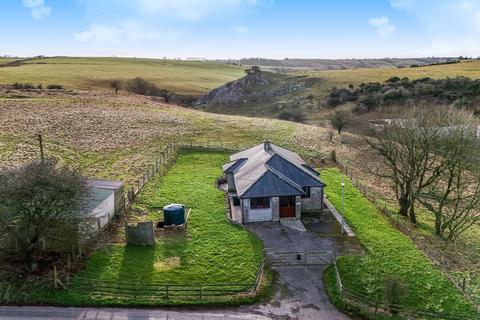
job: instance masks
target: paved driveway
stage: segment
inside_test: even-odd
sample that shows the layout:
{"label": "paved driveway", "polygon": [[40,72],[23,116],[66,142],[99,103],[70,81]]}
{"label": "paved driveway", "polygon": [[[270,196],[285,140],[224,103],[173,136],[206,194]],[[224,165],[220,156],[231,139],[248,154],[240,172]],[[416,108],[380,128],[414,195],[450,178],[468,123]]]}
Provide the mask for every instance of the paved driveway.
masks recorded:
{"label": "paved driveway", "polygon": [[[242,308],[241,310],[269,316],[276,319],[346,320],[350,318],[337,310],[330,302],[323,286],[322,275],[326,267],[325,265],[313,266],[302,266],[273,266],[279,276],[278,282],[274,297],[268,302],[261,304]],[[263,241],[267,252],[286,251],[325,251],[334,250],[338,253],[346,251],[356,251],[360,249],[354,238],[349,238],[334,234],[328,235],[322,235],[312,232],[301,232],[284,226],[278,223],[267,222],[247,225],[248,229],[258,235]]]}
{"label": "paved driveway", "polygon": [[67,308],[45,307],[0,307],[0,319],[11,320],[218,320],[222,319],[233,320],[267,320],[272,318],[252,313],[224,310],[214,310],[210,311],[194,310],[160,310],[138,309],[97,308]]}
{"label": "paved driveway", "polygon": [[[275,266],[279,276],[274,295],[268,302],[237,308],[206,310],[167,309],[159,310],[137,309],[93,308],[20,307],[0,307],[0,319],[19,320],[107,320],[190,320],[197,319],[212,320],[221,319],[240,320],[292,319],[319,320],[346,320],[351,319],[338,311],[330,302],[325,292],[321,277],[326,266],[302,266]],[[337,235],[335,229],[325,225],[329,217],[320,217],[323,221],[321,230],[309,223],[305,224],[311,232],[301,232],[284,226],[278,223],[259,223],[247,225],[247,228],[259,236],[263,241],[267,251],[323,251],[334,250],[338,253],[348,251],[356,251],[361,250],[354,239]],[[313,217],[316,222],[318,217]]]}

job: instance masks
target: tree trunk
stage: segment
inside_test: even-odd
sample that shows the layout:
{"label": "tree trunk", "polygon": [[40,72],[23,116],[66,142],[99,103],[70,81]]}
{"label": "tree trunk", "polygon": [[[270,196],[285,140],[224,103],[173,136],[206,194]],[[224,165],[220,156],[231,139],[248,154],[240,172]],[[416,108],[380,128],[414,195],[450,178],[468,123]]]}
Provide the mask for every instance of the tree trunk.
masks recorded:
{"label": "tree trunk", "polygon": [[405,217],[408,217],[408,211],[410,207],[410,202],[409,202],[407,197],[402,195],[398,201],[400,209],[399,210],[399,214]]}
{"label": "tree trunk", "polygon": [[442,227],[442,222],[441,218],[439,214],[436,214],[435,217],[435,235],[441,237],[442,237],[443,233]]}
{"label": "tree trunk", "polygon": [[414,206],[414,202],[412,200],[410,206],[409,211],[409,215],[408,213],[411,223],[416,224],[417,222],[415,210]]}

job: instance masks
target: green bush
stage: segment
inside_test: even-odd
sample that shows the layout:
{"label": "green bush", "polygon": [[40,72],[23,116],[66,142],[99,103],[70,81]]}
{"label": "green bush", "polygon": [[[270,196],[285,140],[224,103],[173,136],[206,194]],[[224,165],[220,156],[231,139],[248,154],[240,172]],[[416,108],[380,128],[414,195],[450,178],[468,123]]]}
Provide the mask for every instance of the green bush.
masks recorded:
{"label": "green bush", "polygon": [[284,110],[278,113],[277,117],[278,119],[292,121],[297,122],[301,122],[305,121],[305,117],[301,111],[294,109],[296,110]]}
{"label": "green bush", "polygon": [[50,84],[52,85],[48,85],[47,88],[47,89],[52,90],[59,90],[63,89],[63,86],[58,84]]}

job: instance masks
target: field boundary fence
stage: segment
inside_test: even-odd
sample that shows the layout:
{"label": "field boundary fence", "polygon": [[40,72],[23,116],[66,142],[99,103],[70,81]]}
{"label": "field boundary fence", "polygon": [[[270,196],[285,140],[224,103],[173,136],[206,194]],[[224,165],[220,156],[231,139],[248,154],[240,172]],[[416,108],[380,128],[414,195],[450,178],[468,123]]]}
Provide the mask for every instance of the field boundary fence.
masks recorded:
{"label": "field boundary fence", "polygon": [[136,180],[136,185],[131,187],[126,191],[125,198],[125,209],[130,208],[137,194],[142,190],[146,183],[160,171],[162,170],[166,170],[171,163],[175,160],[177,150],[177,146],[173,143],[169,143],[160,153],[160,157],[155,160],[145,171],[143,175]]}
{"label": "field boundary fence", "polygon": [[388,305],[385,301],[373,299],[364,294],[346,287],[345,286],[342,280],[337,263],[335,254],[332,250],[332,259],[336,283],[336,287],[343,301],[347,302],[366,309],[375,314],[382,314],[395,313],[410,317],[423,319],[425,318],[429,319],[452,320],[474,320],[479,318],[470,315],[453,313],[433,312],[434,311],[415,309],[407,306],[399,305]]}
{"label": "field boundary fence", "polygon": [[[399,220],[403,217],[396,211],[388,206],[388,201],[384,197],[376,192],[371,190],[366,184],[362,183],[357,174],[355,173],[356,171],[350,163],[337,159],[337,164],[340,169],[350,180],[355,188],[368,200],[374,205],[377,210],[385,216],[388,220],[392,224],[403,233],[407,235],[415,241],[416,236],[410,229],[406,228],[404,224]],[[446,272],[442,272],[454,286],[480,311],[480,306],[474,302],[476,301],[467,290],[467,283],[466,279],[460,282],[452,277]],[[436,265],[439,266],[441,265],[430,256],[430,260]]]}
{"label": "field boundary fence", "polygon": [[201,299],[203,300],[218,297],[241,295],[255,295],[259,292],[264,278],[265,268],[265,262],[262,260],[254,282],[250,283],[190,283],[186,284],[172,283],[142,283],[138,281],[114,281],[83,279],[79,277],[70,282],[63,282],[55,287],[75,293],[85,293],[104,297],[131,299],[163,300],[176,299]]}

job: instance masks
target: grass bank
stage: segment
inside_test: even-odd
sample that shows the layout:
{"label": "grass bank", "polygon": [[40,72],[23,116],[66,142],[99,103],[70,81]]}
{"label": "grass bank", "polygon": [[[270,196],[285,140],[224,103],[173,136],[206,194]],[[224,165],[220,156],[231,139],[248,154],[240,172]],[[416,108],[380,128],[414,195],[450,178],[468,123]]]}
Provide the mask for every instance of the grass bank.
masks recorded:
{"label": "grass bank", "polygon": [[22,83],[27,82],[36,85],[41,84],[45,87],[50,84],[60,84],[69,89],[95,90],[99,88],[108,89],[108,80],[114,79],[125,80],[137,77],[142,77],[153,82],[160,87],[181,94],[197,96],[205,93],[214,88],[243,75],[243,69],[216,63],[191,61],[179,61],[160,59],[89,57],[53,57],[55,58],[32,59],[17,67],[3,68],[0,74],[0,84]]}
{"label": "grass bank", "polygon": [[85,268],[73,277],[69,291],[53,292],[46,297],[46,301],[66,305],[168,305],[191,304],[231,304],[252,302],[254,298],[247,296],[227,296],[216,299],[193,299],[173,298],[168,300],[157,297],[152,293],[121,297],[91,292],[83,286],[86,280],[108,284],[115,287],[115,283],[128,283],[135,284],[141,293],[153,284],[191,285],[198,284],[244,283],[249,284],[254,283],[262,260],[262,243],[257,237],[240,227],[228,223],[225,217],[225,206],[223,193],[215,188],[215,179],[221,175],[221,164],[227,162],[227,154],[220,152],[194,151],[182,151],[178,156],[176,163],[168,172],[165,177],[157,176],[149,181],[139,196],[135,209],[146,213],[146,219],[161,220],[161,215],[157,208],[172,202],[185,204],[192,209],[188,223],[188,228],[184,231],[161,231],[154,247],[111,245],[97,251],[90,258]]}
{"label": "grass bank", "polygon": [[[353,228],[358,238],[367,251],[367,255],[363,257],[345,256],[338,259],[338,266],[344,286],[367,296],[372,300],[384,301],[383,286],[385,279],[390,276],[398,276],[407,287],[407,292],[403,298],[401,304],[411,308],[441,313],[453,313],[471,315],[475,314],[474,308],[455,288],[437,268],[415,246],[412,240],[399,231],[393,228],[386,219],[376,209],[352,184],[347,177],[345,191],[345,216],[348,222]],[[341,185],[342,175],[338,169],[327,169],[322,172],[322,179],[328,186],[326,193],[333,204],[337,207],[341,207],[341,187],[335,187]],[[333,269],[329,268],[325,276],[327,289],[333,296],[334,301],[339,302],[338,295],[335,285]]]}

